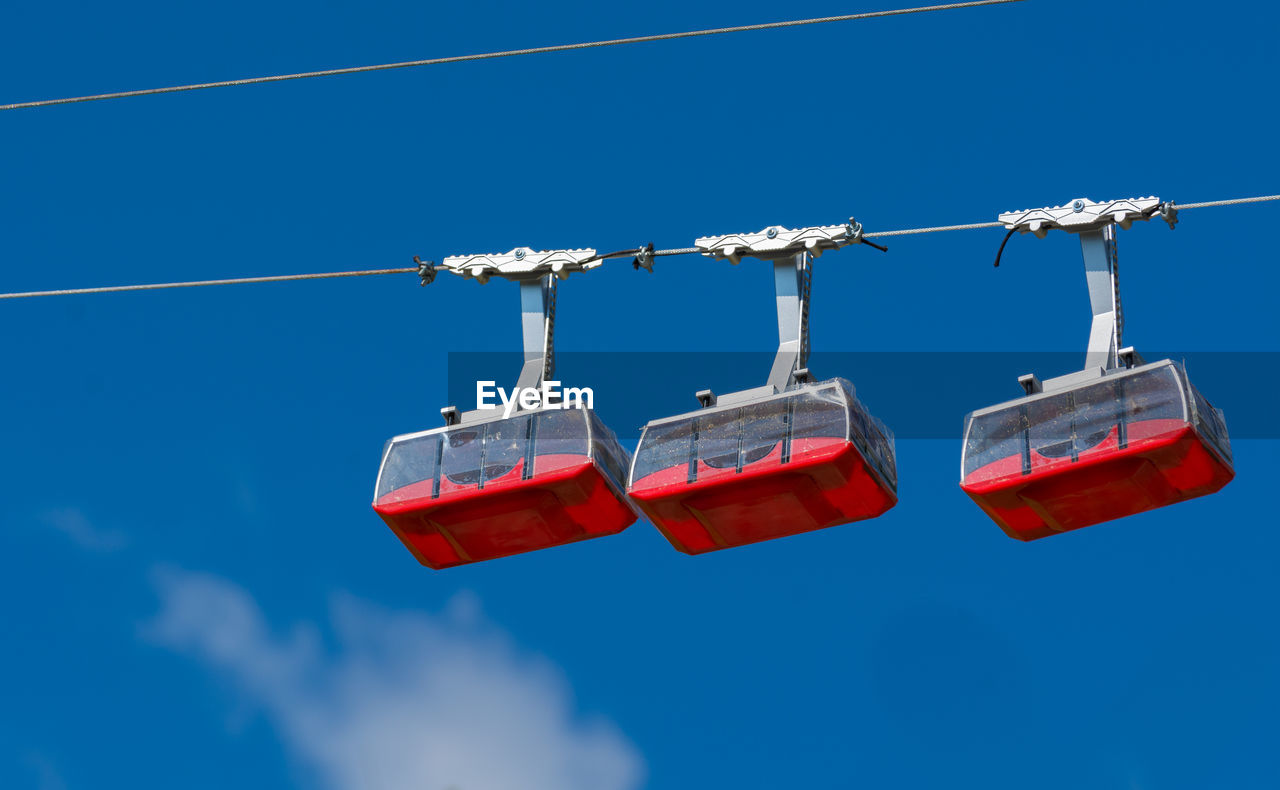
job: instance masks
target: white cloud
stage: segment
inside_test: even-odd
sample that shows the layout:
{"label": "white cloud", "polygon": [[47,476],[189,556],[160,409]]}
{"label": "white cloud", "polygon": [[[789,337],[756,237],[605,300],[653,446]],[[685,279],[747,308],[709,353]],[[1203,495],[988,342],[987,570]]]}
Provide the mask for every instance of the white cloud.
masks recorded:
{"label": "white cloud", "polygon": [[42,514],[41,519],[47,525],[62,533],[84,550],[107,552],[123,548],[127,542],[127,536],[120,531],[100,528],[94,525],[78,508],[64,508],[48,511]]}
{"label": "white cloud", "polygon": [[522,654],[485,622],[473,597],[458,597],[442,616],[390,611],[345,595],[336,597],[331,608],[335,650],[325,650],[314,624],[298,624],[288,634],[275,633],[250,594],[220,577],[164,568],[155,574],[163,608],[143,630],[149,640],[197,658],[232,679],[248,698],[262,707],[295,757],[315,769],[322,783],[335,789],[494,790],[626,790],[640,786],[644,770],[640,755],[610,722],[577,716],[569,689],[560,672],[543,660]]}
{"label": "white cloud", "polygon": [[54,763],[45,755],[33,752],[27,754],[27,762],[32,771],[36,784],[33,786],[41,790],[66,790],[67,785]]}

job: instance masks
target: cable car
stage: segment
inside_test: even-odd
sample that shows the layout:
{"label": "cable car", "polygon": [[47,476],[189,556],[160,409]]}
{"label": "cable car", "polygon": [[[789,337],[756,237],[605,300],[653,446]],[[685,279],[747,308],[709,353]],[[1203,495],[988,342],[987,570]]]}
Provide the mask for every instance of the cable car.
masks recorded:
{"label": "cable car", "polygon": [[1234,475],[1230,445],[1224,418],[1192,385],[1182,365],[1166,360],[1112,373],[1095,382],[1052,392],[1043,392],[971,413],[966,419],[962,487],[1007,534],[1020,540],[1030,540],[1150,510],[1219,491]]}
{"label": "cable car", "polygon": [[780,346],[766,386],[718,397],[708,391],[698,393],[701,410],[649,422],[644,428],[629,474],[627,491],[632,501],[679,551],[695,555],[880,516],[897,503],[893,434],[863,408],[849,382],[840,378],[811,383],[805,363],[808,351],[808,308],[813,258],[827,249],[861,241],[861,227],[851,220],[849,225],[791,230],[773,227],[757,234],[697,239],[704,254],[736,260],[744,255],[774,260]]}
{"label": "cable car", "polygon": [[1120,349],[1123,321],[1118,285],[1115,225],[1162,214],[1172,227],[1177,215],[1156,197],[1100,204],[1081,199],[1067,206],[1004,214],[999,218],[1011,229],[1038,232],[1057,226],[1080,234],[1094,316],[1085,370],[1043,382],[1031,375],[1021,377],[1025,397],[972,412],[965,419],[961,488],[1012,538],[1028,541],[1108,521],[1217,492],[1235,476],[1225,418],[1193,387],[1182,364],[1167,360],[1146,364],[1132,349]]}
{"label": "cable car", "polygon": [[627,494],[678,550],[693,554],[756,542],[880,516],[896,503],[896,471],[892,434],[863,408],[848,380],[835,379],[799,386],[783,393],[735,405],[724,405],[650,422],[644,429],[633,462]]}
{"label": "cable car", "polygon": [[553,407],[504,419],[470,423],[395,437],[387,443],[377,481],[374,509],[422,564],[437,569],[507,556],[620,532],[637,519],[623,494],[629,458],[613,434],[590,409]]}
{"label": "cable car", "polygon": [[[625,476],[631,459],[608,428],[581,400],[558,399],[550,386],[554,367],[553,339],[557,279],[600,265],[593,249],[536,252],[519,247],[506,254],[446,257],[441,268],[483,282],[496,275],[519,282],[525,362],[513,392],[515,414],[496,408],[461,412],[451,406],[442,410],[446,427],[397,436],[386,444],[375,488],[374,510],[421,563],[437,570],[619,533],[638,518],[625,494]],[[422,263],[424,285],[434,279],[434,265]],[[523,395],[537,395],[527,403]]]}

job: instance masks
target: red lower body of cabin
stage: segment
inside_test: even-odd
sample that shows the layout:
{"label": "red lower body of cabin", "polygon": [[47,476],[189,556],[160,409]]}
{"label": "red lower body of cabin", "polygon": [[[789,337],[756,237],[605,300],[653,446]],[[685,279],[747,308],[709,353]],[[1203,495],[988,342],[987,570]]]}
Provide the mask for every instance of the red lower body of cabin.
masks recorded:
{"label": "red lower body of cabin", "polygon": [[1176,430],[1165,430],[1161,420],[1130,424],[1127,447],[1120,449],[1115,428],[1100,445],[1079,453],[1077,462],[1066,458],[1045,458],[1032,451],[1031,473],[1021,474],[1021,456],[1002,459],[970,474],[961,487],[1011,538],[1028,541],[1128,516],[1216,492],[1233,479],[1235,473],[1206,444],[1190,425],[1176,421]]}
{"label": "red lower body of cabin", "polygon": [[629,493],[632,500],[679,552],[698,554],[777,538],[880,516],[898,502],[895,492],[881,483],[853,444],[841,441],[821,449],[814,449],[782,465],[778,451],[737,471],[733,469],[711,469],[700,466],[698,480],[688,484],[688,465],[659,472],[635,482]]}
{"label": "red lower body of cabin", "polygon": [[603,474],[589,459],[583,458],[578,462],[536,475],[528,480],[520,480],[520,465],[506,476],[486,483],[486,488],[443,486],[440,497],[432,499],[430,480],[393,492],[374,505],[374,509],[423,565],[438,569],[512,555],[618,533],[637,520],[634,511],[616,495]]}

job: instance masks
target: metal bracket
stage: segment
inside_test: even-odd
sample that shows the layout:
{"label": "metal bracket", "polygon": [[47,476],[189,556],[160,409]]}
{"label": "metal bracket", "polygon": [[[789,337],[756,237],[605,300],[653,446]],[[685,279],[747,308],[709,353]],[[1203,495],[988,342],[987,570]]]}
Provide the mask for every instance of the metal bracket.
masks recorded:
{"label": "metal bracket", "polygon": [[[543,382],[554,378],[554,334],[557,282],[575,272],[586,271],[602,264],[594,249],[535,251],[522,246],[505,253],[446,257],[439,268],[484,284],[493,276],[518,282],[520,294],[523,365],[516,383],[516,390],[540,389]],[[447,425],[454,425],[492,416],[488,411],[459,412],[454,406],[441,410]],[[431,282],[437,270],[432,264],[415,259],[424,284]]]}
{"label": "metal bracket", "polygon": [[[554,378],[554,332],[557,282],[556,275],[548,274],[535,279],[520,279],[519,284],[520,290],[523,363],[512,397],[524,390],[540,390],[542,382]],[[453,405],[440,410],[446,425],[468,424],[476,421],[492,418],[493,412],[485,410],[473,410],[461,412]]]}
{"label": "metal bracket", "polygon": [[1106,225],[1100,229],[1079,233],[1090,300],[1093,316],[1086,356],[1086,369],[1101,367],[1106,371],[1119,367],[1118,353],[1122,342],[1124,322],[1118,279],[1118,262],[1115,225]]}
{"label": "metal bracket", "polygon": [[1053,228],[1079,235],[1093,317],[1087,349],[1085,369],[1111,371],[1125,363],[1120,354],[1123,339],[1124,317],[1119,287],[1116,226],[1127,229],[1136,221],[1145,221],[1158,216],[1174,229],[1177,222],[1177,210],[1173,203],[1153,196],[1118,200],[1101,203],[1082,198],[1065,205],[1003,213],[997,218],[1011,231],[1034,234],[1041,239]]}
{"label": "metal bracket", "polygon": [[813,266],[809,252],[800,252],[789,257],[775,260],[773,265],[779,346],[768,379],[768,385],[780,393],[796,383],[796,372],[803,369],[808,376],[807,363],[810,347],[808,325]]}
{"label": "metal bracket", "polygon": [[647,246],[639,248],[633,260],[633,268],[637,270],[643,268],[652,275],[655,256],[654,244],[651,241]]}
{"label": "metal bracket", "polygon": [[807,227],[796,229],[773,226],[754,233],[736,234],[697,238],[694,244],[704,255],[718,260],[727,259],[736,266],[743,257],[753,257],[767,260],[790,257],[802,252],[817,258],[825,251],[863,242],[863,227],[851,217],[849,222],[841,225]]}
{"label": "metal bracket", "polygon": [[417,266],[421,286],[427,286],[433,282],[437,273],[434,262],[421,260],[420,257],[415,255],[412,260]]}
{"label": "metal bracket", "polygon": [[492,275],[515,281],[535,280],[548,275],[564,279],[574,272],[585,271],[602,265],[604,261],[596,258],[596,249],[579,249],[536,251],[522,246],[506,253],[483,254],[445,257],[441,265],[453,273],[466,278],[474,278],[484,285]]}
{"label": "metal bracket", "polygon": [[554,332],[557,279],[555,275],[547,275],[538,279],[520,281],[520,290],[524,363],[516,385],[517,391],[539,387],[543,381],[552,379],[554,375]]}
{"label": "metal bracket", "polygon": [[1132,368],[1146,364],[1145,359],[1132,347],[1127,347],[1119,350],[1117,357],[1120,363],[1126,368]]}
{"label": "metal bracket", "polygon": [[719,260],[727,259],[736,266],[744,256],[773,261],[779,346],[765,387],[779,393],[810,378],[807,364],[810,347],[808,324],[814,260],[826,251],[864,242],[863,226],[851,217],[848,223],[839,225],[806,227],[795,229],[773,226],[757,232],[698,238],[694,244],[704,255]]}
{"label": "metal bracket", "polygon": [[1134,220],[1147,221],[1157,214],[1173,228],[1177,223],[1177,212],[1172,203],[1163,202],[1157,197],[1123,199],[1106,202],[1095,202],[1086,198],[1080,198],[1062,206],[1031,209],[1001,213],[997,219],[1008,229],[1024,233],[1030,232],[1040,238],[1044,237],[1049,229],[1059,229],[1075,233],[1101,230],[1105,226],[1117,224],[1128,230]]}

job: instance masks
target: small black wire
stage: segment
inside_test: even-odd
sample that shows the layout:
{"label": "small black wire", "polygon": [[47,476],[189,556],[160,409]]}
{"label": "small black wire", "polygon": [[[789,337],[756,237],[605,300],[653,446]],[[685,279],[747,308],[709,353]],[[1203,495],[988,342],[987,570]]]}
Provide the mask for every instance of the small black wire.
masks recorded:
{"label": "small black wire", "polygon": [[1011,228],[1004,237],[998,251],[993,265],[998,268],[1006,245],[1010,239],[1017,230],[1017,228]]}

